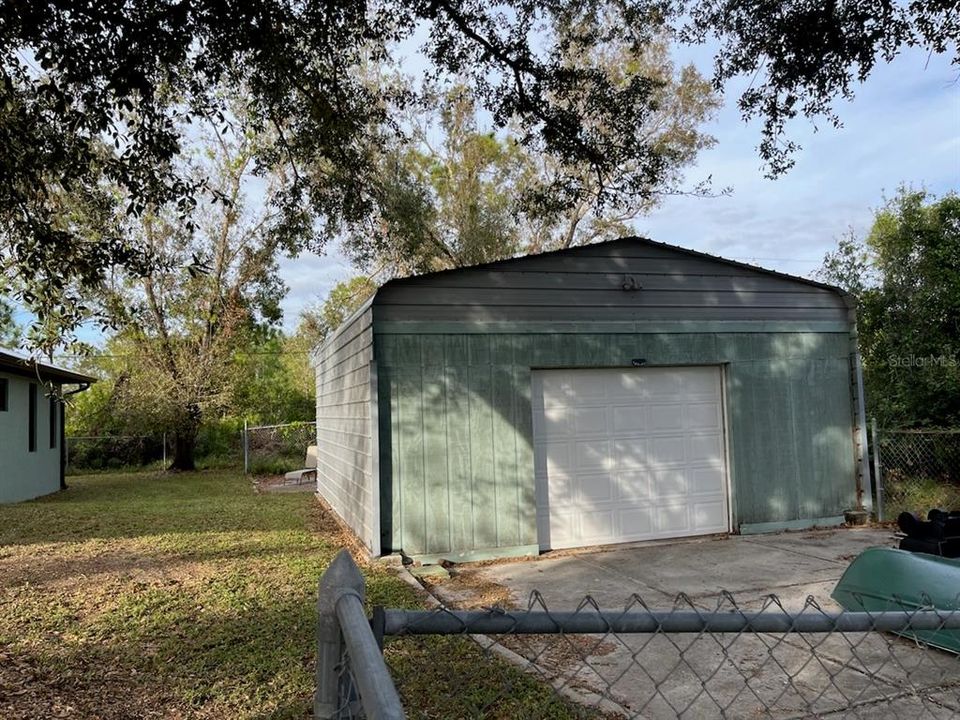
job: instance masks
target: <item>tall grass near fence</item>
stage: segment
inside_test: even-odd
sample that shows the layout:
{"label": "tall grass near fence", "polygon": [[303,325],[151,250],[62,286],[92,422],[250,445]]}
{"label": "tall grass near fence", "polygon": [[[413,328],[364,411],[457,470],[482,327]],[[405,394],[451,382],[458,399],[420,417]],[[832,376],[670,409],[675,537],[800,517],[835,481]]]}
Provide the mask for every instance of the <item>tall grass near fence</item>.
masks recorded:
{"label": "tall grass near fence", "polygon": [[875,430],[873,443],[875,483],[881,496],[880,520],[893,520],[902,512],[910,512],[922,517],[933,507],[947,510],[960,509],[960,429],[914,431]]}

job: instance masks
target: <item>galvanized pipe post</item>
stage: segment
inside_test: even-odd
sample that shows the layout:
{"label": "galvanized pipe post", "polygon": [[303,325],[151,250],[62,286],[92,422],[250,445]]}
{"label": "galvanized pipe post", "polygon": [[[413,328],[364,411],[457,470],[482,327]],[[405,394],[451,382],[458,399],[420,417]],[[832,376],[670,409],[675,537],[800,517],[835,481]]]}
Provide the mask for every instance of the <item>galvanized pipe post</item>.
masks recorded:
{"label": "galvanized pipe post", "polygon": [[856,391],[856,432],[855,443],[857,447],[858,475],[860,481],[857,487],[858,493],[859,509],[872,512],[872,491],[868,456],[869,450],[868,446],[865,403],[865,389],[863,377],[861,354],[855,344],[854,349],[853,365],[855,376],[854,380]]}
{"label": "galvanized pipe post", "polygon": [[[372,720],[404,720],[405,713],[364,609],[365,580],[346,549],[340,551],[320,579],[318,592],[317,657],[314,703],[314,717],[318,720],[337,720],[341,717],[355,717],[349,706],[355,699],[350,697],[351,685],[344,682],[345,677],[351,677],[359,692],[364,715]],[[345,657],[350,668],[344,666]]]}
{"label": "galvanized pipe post", "polygon": [[245,418],[242,434],[243,465],[245,474],[249,473],[249,457],[248,434],[248,423]]}
{"label": "galvanized pipe post", "polygon": [[883,521],[883,495],[884,491],[882,475],[882,469],[876,419],[873,417],[871,423],[871,427],[873,454],[874,485],[876,492],[876,513],[878,521]]}

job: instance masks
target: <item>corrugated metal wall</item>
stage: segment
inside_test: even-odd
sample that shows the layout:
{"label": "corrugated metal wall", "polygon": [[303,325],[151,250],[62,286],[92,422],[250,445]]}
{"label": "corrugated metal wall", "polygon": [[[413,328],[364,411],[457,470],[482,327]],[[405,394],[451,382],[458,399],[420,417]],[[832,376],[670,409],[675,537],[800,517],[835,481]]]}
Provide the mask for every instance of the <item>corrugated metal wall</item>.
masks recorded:
{"label": "corrugated metal wall", "polygon": [[375,379],[373,355],[372,314],[369,307],[342,327],[318,349],[315,357],[318,460],[318,492],[353,530],[374,554],[379,554],[379,532],[378,475],[376,468],[376,422],[373,398]]}
{"label": "corrugated metal wall", "polygon": [[433,274],[388,283],[376,294],[375,313],[377,323],[388,321],[584,321],[761,320],[846,321],[847,306],[840,294],[817,286],[643,240],[628,238],[566,251],[500,262],[479,268]]}
{"label": "corrugated metal wall", "polygon": [[381,467],[385,469],[385,527],[384,547],[401,548],[409,554],[440,555],[460,550],[536,546],[530,367],[630,367],[631,358],[643,357],[651,364],[725,364],[731,475],[735,524],[779,522],[836,516],[854,503],[855,479],[848,336],[844,332],[712,333],[623,333],[593,334],[383,334],[377,336],[380,397]]}

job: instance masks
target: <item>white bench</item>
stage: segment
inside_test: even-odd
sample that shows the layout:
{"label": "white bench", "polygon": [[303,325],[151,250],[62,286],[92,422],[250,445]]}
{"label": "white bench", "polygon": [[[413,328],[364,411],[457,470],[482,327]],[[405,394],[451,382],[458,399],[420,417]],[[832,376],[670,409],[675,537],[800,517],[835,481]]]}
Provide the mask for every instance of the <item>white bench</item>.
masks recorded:
{"label": "white bench", "polygon": [[304,468],[286,473],[284,477],[284,483],[291,481],[300,484],[305,481],[315,481],[317,477],[317,471],[318,457],[317,446],[312,445],[307,448]]}

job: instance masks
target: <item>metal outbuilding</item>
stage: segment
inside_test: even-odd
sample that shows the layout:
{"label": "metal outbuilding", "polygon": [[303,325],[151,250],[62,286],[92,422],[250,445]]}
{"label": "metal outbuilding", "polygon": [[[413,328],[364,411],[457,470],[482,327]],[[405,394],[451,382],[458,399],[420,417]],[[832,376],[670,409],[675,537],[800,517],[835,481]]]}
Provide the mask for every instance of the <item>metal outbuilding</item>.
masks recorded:
{"label": "metal outbuilding", "polygon": [[842,523],[844,511],[871,500],[863,473],[866,449],[855,313],[851,297],[834,287],[644,239],[631,237],[592,245],[390,281],[316,350],[318,491],[375,556],[398,551],[424,561],[480,559],[538,553],[542,550],[734,532],[748,533]]}

